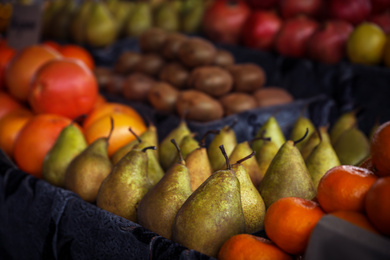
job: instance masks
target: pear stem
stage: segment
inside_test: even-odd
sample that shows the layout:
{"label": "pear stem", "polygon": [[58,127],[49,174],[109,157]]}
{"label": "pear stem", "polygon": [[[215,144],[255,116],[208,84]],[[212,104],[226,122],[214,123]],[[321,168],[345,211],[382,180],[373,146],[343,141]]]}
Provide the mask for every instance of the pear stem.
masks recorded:
{"label": "pear stem", "polygon": [[305,132],[304,136],[299,139],[295,141],[294,140],[294,145],[295,145],[303,140],[307,137],[309,130],[310,129],[306,128],[306,132]]}
{"label": "pear stem", "polygon": [[[258,140],[271,141],[271,137],[264,137],[263,134],[259,137],[256,137],[249,141],[248,144],[251,146],[254,142]],[[264,130],[263,133],[265,132]]]}
{"label": "pear stem", "polygon": [[249,159],[255,155],[255,151],[252,151],[252,153],[245,157],[237,161],[236,163],[239,164],[248,159]]}
{"label": "pear stem", "polygon": [[143,147],[142,152],[144,152],[150,149],[155,150],[158,148],[155,146],[149,146],[144,148]]}
{"label": "pear stem", "polygon": [[171,141],[174,145],[176,148],[180,159],[180,163],[183,164],[185,164],[185,161],[182,155],[181,150],[175,139],[171,139]]}
{"label": "pear stem", "polygon": [[114,120],[112,116],[111,115],[110,120],[111,126],[110,131],[107,137],[107,141],[108,140],[111,138],[114,128]]}
{"label": "pear stem", "polygon": [[210,134],[219,134],[220,130],[208,130],[202,137],[199,144],[200,147],[205,147],[205,141],[206,137]]}
{"label": "pear stem", "polygon": [[129,128],[129,130],[136,138],[139,143],[142,143],[142,139],[131,129],[133,128]]}
{"label": "pear stem", "polygon": [[229,159],[223,145],[220,145],[219,147],[222,153],[225,158],[227,167],[227,170],[231,170],[231,163],[230,165]]}
{"label": "pear stem", "polygon": [[238,119],[236,118],[235,117],[233,121],[228,127],[229,129],[233,129],[236,124],[238,123]]}

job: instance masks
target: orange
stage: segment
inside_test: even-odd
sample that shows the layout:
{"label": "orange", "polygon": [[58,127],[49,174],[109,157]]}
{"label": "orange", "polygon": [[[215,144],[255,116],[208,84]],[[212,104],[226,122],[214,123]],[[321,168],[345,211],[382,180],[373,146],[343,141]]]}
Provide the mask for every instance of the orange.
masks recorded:
{"label": "orange", "polygon": [[16,109],[24,108],[24,106],[19,102],[12,97],[6,92],[2,91],[0,91],[0,118],[1,118],[11,111],[15,110]]}
{"label": "orange", "polygon": [[33,45],[23,49],[16,53],[14,57],[9,64],[6,69],[5,73],[6,85],[11,95],[17,99],[21,101],[27,101],[29,92],[30,83],[35,73],[42,65],[51,60],[60,58],[62,56],[60,54],[51,48],[43,45]]}
{"label": "orange", "polygon": [[379,231],[381,233],[385,235],[390,235],[390,177],[381,177],[372,185],[366,196],[365,201],[365,207],[366,213],[368,217],[371,222]]}
{"label": "orange", "polygon": [[332,168],[326,172],[320,181],[317,190],[317,199],[322,208],[328,213],[339,210],[347,210],[364,211],[364,199],[369,189],[378,178],[372,171],[361,167],[346,165],[341,165]]}
{"label": "orange", "polygon": [[0,46],[0,90],[3,89],[4,89],[5,83],[5,71],[6,67],[11,60],[15,54],[16,52],[13,48],[9,47],[6,45],[2,46]]}
{"label": "orange", "polygon": [[33,114],[29,109],[21,109],[13,110],[0,119],[0,147],[8,156],[12,158],[13,154],[13,149],[15,141],[19,132],[26,123],[33,117]]}
{"label": "orange", "polygon": [[330,214],[349,222],[360,227],[372,232],[377,233],[379,232],[376,229],[371,223],[365,214],[362,213],[357,211],[339,210],[340,211],[335,211],[331,213]]}
{"label": "orange", "polygon": [[218,260],[259,260],[263,259],[284,260],[291,260],[294,258],[288,254],[275,245],[273,242],[268,239],[249,234],[239,234],[232,237],[225,242],[220,249],[218,256]]}
{"label": "orange", "polygon": [[114,127],[113,131],[109,140],[108,153],[110,157],[120,148],[136,138],[129,130],[129,128],[132,128],[136,135],[140,136],[146,129],[145,123],[137,118],[124,113],[115,113],[106,115],[98,119],[92,123],[86,128],[84,129],[84,133],[88,144],[90,144],[97,139],[101,137],[108,137],[111,127],[111,117],[114,123]]}
{"label": "orange", "polygon": [[59,48],[59,51],[63,57],[71,58],[75,58],[80,60],[86,64],[92,71],[95,67],[95,63],[93,58],[89,51],[88,51],[84,48],[78,45],[68,44],[64,45]]}
{"label": "orange", "polygon": [[265,232],[270,240],[287,253],[295,255],[299,255],[304,253],[308,244],[310,236],[316,224],[325,214],[319,205],[319,204],[313,201],[297,197],[284,197],[274,202],[267,210],[265,214],[264,225]]}
{"label": "orange", "polygon": [[143,122],[143,120],[141,116],[136,110],[129,106],[124,104],[113,102],[107,102],[96,108],[88,115],[83,124],[83,128],[86,129],[95,121],[103,116],[115,113],[124,113],[134,118],[138,121]]}
{"label": "orange", "polygon": [[99,93],[97,96],[97,98],[95,102],[94,106],[91,112],[104,104],[108,103],[107,102],[106,98],[102,95]]}
{"label": "orange", "polygon": [[83,114],[87,114],[92,111],[96,101],[98,93],[98,87],[96,79],[93,73],[81,62],[74,59],[64,58],[63,59],[53,60],[46,63],[36,72],[35,77],[31,84],[29,99],[29,103],[35,113],[51,113],[61,115],[73,119]]}
{"label": "orange", "polygon": [[42,178],[42,165],[44,158],[49,150],[51,149],[62,129],[71,123],[71,119],[55,114],[39,114],[30,119],[26,125],[21,129],[15,141],[14,148],[13,157],[18,167],[25,172],[38,178]]}
{"label": "orange", "polygon": [[387,121],[379,126],[374,133],[372,137],[370,150],[371,154],[372,162],[373,165],[377,171],[376,174],[380,176],[390,176],[390,121]]}

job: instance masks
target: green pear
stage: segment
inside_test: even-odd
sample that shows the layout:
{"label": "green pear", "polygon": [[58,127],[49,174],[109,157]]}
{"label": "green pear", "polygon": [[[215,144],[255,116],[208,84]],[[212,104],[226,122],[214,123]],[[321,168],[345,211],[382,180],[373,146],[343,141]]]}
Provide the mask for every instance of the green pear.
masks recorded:
{"label": "green pear", "polygon": [[70,36],[72,40],[76,43],[81,45],[85,43],[85,30],[86,22],[88,18],[93,2],[92,0],[84,0],[80,5],[78,9],[76,10],[71,22],[70,21],[69,30]]}
{"label": "green pear", "polygon": [[73,0],[71,1],[66,1],[66,2],[54,15],[55,19],[52,19],[52,21],[50,27],[51,34],[56,40],[65,41],[65,40],[69,40],[70,37],[69,30],[70,25],[73,18],[78,9],[78,2]]}
{"label": "green pear", "polygon": [[246,233],[253,233],[257,231],[262,230],[264,226],[264,219],[266,210],[264,202],[259,192],[252,182],[249,174],[247,170],[242,163],[244,161],[250,158],[254,155],[254,152],[248,156],[243,158],[236,163],[231,166],[235,172],[240,184],[241,198],[241,202],[245,219],[246,225]]}
{"label": "green pear", "polygon": [[309,139],[312,134],[316,131],[316,129],[314,125],[310,119],[301,115],[298,118],[293,125],[293,127],[290,134],[289,140],[296,140],[300,138],[305,134],[307,128],[309,131],[308,135],[305,139],[295,145],[300,151],[302,148],[306,143]]}
{"label": "green pear", "polygon": [[65,176],[66,170],[68,166],[74,158],[82,152],[88,145],[81,128],[73,122],[61,131],[55,143],[45,157],[43,162],[42,171],[42,178],[53,185],[64,188],[65,186]]}
{"label": "green pear", "polygon": [[179,148],[173,138],[172,140],[178,152],[180,160],[171,167],[157,184],[147,192],[145,196],[140,201],[137,212],[139,224],[148,229],[168,239],[171,239],[173,222],[177,213],[180,208],[192,193],[189,171]]}
{"label": "green pear", "polygon": [[145,1],[138,1],[140,2],[136,2],[131,13],[130,14],[124,25],[124,32],[126,36],[130,37],[135,37],[140,35],[144,32],[151,28],[153,25],[153,18],[152,11],[151,7],[149,3]]}
{"label": "green pear", "polygon": [[[180,143],[180,148],[183,158],[186,159],[188,155],[189,154],[193,151],[199,147],[199,143],[195,138],[195,134],[190,134],[186,136],[185,136]],[[177,161],[176,159],[175,162]],[[179,156],[178,157],[179,159]]]}
{"label": "green pear", "polygon": [[56,0],[48,2],[48,6],[44,9],[42,17],[42,33],[43,35],[48,37],[52,37],[52,33],[51,29],[52,23],[56,16],[55,16],[58,12],[60,10],[66,5],[68,1],[66,0]]}
{"label": "green pear", "polygon": [[172,145],[170,140],[175,139],[177,143],[181,143],[182,139],[186,136],[191,134],[191,132],[187,125],[187,124],[183,119],[179,124],[179,125],[169,132],[167,136],[160,142],[159,149],[159,157],[160,163],[162,167],[165,171],[169,169],[171,165],[175,162],[176,156],[174,149],[172,149]]}
{"label": "green pear", "polygon": [[117,27],[118,35],[122,35],[124,32],[124,27],[129,14],[132,12],[135,6],[135,2],[119,0],[110,0],[106,3],[110,11],[113,15],[117,22]]}
{"label": "green pear", "polygon": [[328,142],[330,142],[330,137],[328,131],[328,126],[321,126],[312,134],[311,134],[304,146],[300,149],[302,155],[305,160],[306,160],[315,147],[317,147],[321,140]]}
{"label": "green pear", "polygon": [[193,0],[184,0],[181,8],[179,18],[180,16],[180,30],[181,32],[189,34],[199,32],[203,16],[205,9],[204,3],[203,1]]}
{"label": "green pear", "polygon": [[226,166],[226,162],[224,158],[219,149],[220,145],[224,145],[224,149],[229,157],[237,144],[237,140],[235,131],[234,131],[233,127],[238,121],[234,121],[232,125],[226,125],[220,129],[219,133],[214,136],[209,145],[207,150],[210,162],[212,166],[213,171],[219,170]]}
{"label": "green pear", "polygon": [[[285,137],[283,132],[279,124],[274,116],[270,116],[257,132],[255,138],[263,137],[266,138],[271,138],[271,139],[279,148],[286,142]],[[258,139],[252,143],[252,148],[257,154],[264,141],[265,140],[260,139]]]}
{"label": "green pear", "polygon": [[353,127],[349,129],[344,131],[339,137],[333,146],[336,153],[342,165],[358,165],[365,159],[370,155],[370,143],[368,138],[361,130],[356,127]]}
{"label": "green pear", "polygon": [[174,5],[175,3],[171,1],[163,1],[154,11],[154,26],[158,28],[161,28],[169,32],[173,32],[178,31],[180,26],[179,23],[179,18],[178,13]]}
{"label": "green pear", "polygon": [[275,156],[258,188],[259,191],[265,203],[267,208],[274,202],[280,198],[293,196],[295,197],[299,197],[311,200],[315,197],[316,192],[310,173],[307,168],[304,160],[298,148],[297,148],[292,140],[287,140]]}
{"label": "green pear", "polygon": [[155,149],[155,147],[146,147],[142,149],[134,148],[127,154],[115,165],[110,173],[101,185],[97,197],[96,205],[101,208],[138,224],[137,212],[140,201],[152,187],[148,177],[148,157],[146,151],[150,149]]}
{"label": "green pear", "polygon": [[85,40],[88,45],[95,47],[103,47],[107,46],[111,44],[116,40],[117,36],[117,22],[113,16],[110,12],[105,3],[100,1],[96,1],[91,5],[89,13],[85,23]]}
{"label": "green pear", "polygon": [[329,134],[331,142],[334,146],[337,140],[343,132],[357,125],[357,118],[356,114],[357,112],[356,110],[352,110],[344,113],[340,115],[334,123],[330,130]]}
{"label": "green pear", "polygon": [[241,202],[240,183],[231,167],[225,154],[227,165],[226,169],[214,172],[202,185],[198,187],[184,203],[176,215],[172,230],[172,241],[180,244],[188,248],[216,258],[220,249],[224,242],[234,235],[246,232],[245,219]]}
{"label": "green pear", "polygon": [[279,149],[279,147],[269,138],[267,138],[263,144],[261,146],[255,156],[257,163],[261,173],[263,173],[263,178],[268,168]]}

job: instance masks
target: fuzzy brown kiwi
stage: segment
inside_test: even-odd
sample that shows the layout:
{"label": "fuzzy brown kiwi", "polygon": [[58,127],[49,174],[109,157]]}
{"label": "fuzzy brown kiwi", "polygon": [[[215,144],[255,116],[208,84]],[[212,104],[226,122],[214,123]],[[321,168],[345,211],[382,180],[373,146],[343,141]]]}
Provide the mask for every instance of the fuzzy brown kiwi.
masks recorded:
{"label": "fuzzy brown kiwi", "polygon": [[104,89],[105,89],[106,92],[112,94],[118,94],[122,92],[124,79],[126,77],[120,74],[112,74]]}
{"label": "fuzzy brown kiwi", "polygon": [[223,108],[220,102],[209,95],[203,92],[196,90],[182,90],[179,95],[176,104],[176,111],[180,117],[184,117],[188,120],[192,120],[202,122],[207,122],[215,120],[222,118],[224,113]]}
{"label": "fuzzy brown kiwi", "polygon": [[144,54],[140,60],[135,66],[134,71],[143,73],[153,77],[157,76],[161,69],[164,65],[165,64],[165,60],[158,54],[154,53],[147,53],[149,54]]}
{"label": "fuzzy brown kiwi", "polygon": [[175,113],[176,109],[175,105],[179,94],[178,90],[168,83],[159,81],[161,82],[155,82],[155,84],[153,84],[151,88],[148,92],[147,98],[151,106],[155,108],[157,111],[165,113]]}
{"label": "fuzzy brown kiwi", "polygon": [[261,88],[265,83],[266,79],[266,75],[263,69],[259,65],[252,63],[243,63],[241,64],[235,64],[227,67],[227,69],[231,74],[233,78],[234,83],[233,88],[234,91],[241,92],[252,93],[257,90]]}
{"label": "fuzzy brown kiwi", "polygon": [[190,73],[188,69],[178,62],[170,62],[166,64],[165,64],[161,70],[160,69],[159,78],[160,80],[169,83],[176,88],[181,89],[186,88],[187,86],[187,82]]}
{"label": "fuzzy brown kiwi", "polygon": [[134,72],[127,76],[124,80],[122,84],[122,94],[126,99],[134,101],[145,101],[147,100],[147,96],[150,89],[155,82],[155,79],[145,74],[137,72]]}
{"label": "fuzzy brown kiwi", "polygon": [[220,98],[219,100],[223,106],[224,110],[226,116],[243,112],[257,107],[257,102],[255,98],[253,96],[246,93],[234,92],[235,93],[230,93]]}
{"label": "fuzzy brown kiwi", "polygon": [[233,79],[230,73],[226,69],[216,66],[201,66],[192,70],[188,79],[188,84],[189,88],[196,89],[214,97],[219,97],[227,93],[232,89],[233,83]]}
{"label": "fuzzy brown kiwi", "polygon": [[217,49],[216,55],[214,60],[213,65],[214,65],[222,67],[226,67],[234,64],[235,63],[235,59],[232,53],[226,50],[222,49]]}
{"label": "fuzzy brown kiwi", "polygon": [[165,41],[167,36],[167,32],[163,28],[153,27],[142,33],[139,37],[139,47],[142,53],[156,52],[160,51]]}
{"label": "fuzzy brown kiwi", "polygon": [[274,87],[268,86],[270,87],[265,87],[259,90],[255,91],[253,95],[257,102],[257,106],[260,107],[264,107],[276,105],[280,105],[290,103],[294,101],[294,98],[291,93],[289,93],[286,89],[279,87]]}
{"label": "fuzzy brown kiwi", "polygon": [[163,57],[167,60],[175,60],[177,57],[177,53],[180,46],[188,37],[185,35],[180,33],[174,32],[170,32],[172,33],[168,33],[165,41],[161,48],[160,52]]}
{"label": "fuzzy brown kiwi", "polygon": [[209,65],[213,63],[215,59],[216,52],[216,47],[209,41],[199,37],[193,37],[185,40],[180,46],[177,53],[178,55],[178,59],[186,66],[192,68],[199,66]]}
{"label": "fuzzy brown kiwi", "polygon": [[106,86],[110,80],[110,79],[114,73],[112,69],[108,67],[105,67],[99,66],[94,68],[93,72],[97,81],[98,85],[100,89],[105,89]]}
{"label": "fuzzy brown kiwi", "polygon": [[126,75],[127,74],[133,71],[136,65],[141,59],[142,55],[140,53],[133,51],[123,51],[119,56],[115,62],[114,67],[114,71],[117,73]]}

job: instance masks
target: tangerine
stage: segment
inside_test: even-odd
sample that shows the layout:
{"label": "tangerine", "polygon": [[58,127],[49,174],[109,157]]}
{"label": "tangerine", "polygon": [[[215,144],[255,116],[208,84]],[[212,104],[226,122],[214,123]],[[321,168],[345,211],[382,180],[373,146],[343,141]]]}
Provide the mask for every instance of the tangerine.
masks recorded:
{"label": "tangerine", "polygon": [[338,210],[340,211],[335,211],[331,213],[330,214],[349,222],[374,233],[379,233],[377,229],[374,227],[365,214],[362,213],[357,211],[343,210]]}
{"label": "tangerine", "polygon": [[6,92],[2,91],[0,91],[0,118],[1,118],[11,111],[18,109],[24,108],[24,107],[21,103],[16,100]]}
{"label": "tangerine", "polygon": [[269,206],[266,212],[264,222],[264,228],[268,238],[284,251],[290,254],[296,255],[300,255],[304,253],[307,247],[311,233],[319,220],[326,214],[321,208],[319,204],[313,201],[297,197],[285,197],[280,199],[279,199]]}
{"label": "tangerine", "polygon": [[374,133],[371,140],[371,144],[370,148],[371,158],[373,166],[376,170],[376,174],[379,176],[386,176],[390,175],[390,121],[387,121],[379,126]]}
{"label": "tangerine", "polygon": [[59,49],[59,51],[63,57],[71,58],[75,58],[80,60],[86,64],[91,70],[94,70],[95,66],[95,62],[91,53],[84,48],[78,45],[72,44],[68,44],[61,46]]}
{"label": "tangerine", "polygon": [[364,210],[364,199],[369,189],[378,178],[373,172],[365,168],[348,165],[341,165],[332,168],[326,172],[320,181],[317,190],[317,199],[324,211],[329,213],[334,211],[343,210],[351,210],[363,212]]}

